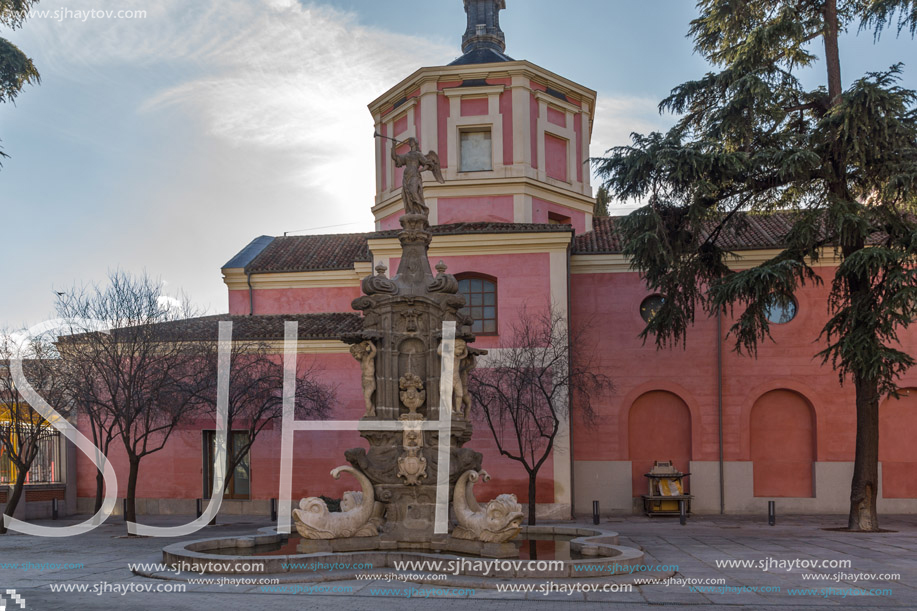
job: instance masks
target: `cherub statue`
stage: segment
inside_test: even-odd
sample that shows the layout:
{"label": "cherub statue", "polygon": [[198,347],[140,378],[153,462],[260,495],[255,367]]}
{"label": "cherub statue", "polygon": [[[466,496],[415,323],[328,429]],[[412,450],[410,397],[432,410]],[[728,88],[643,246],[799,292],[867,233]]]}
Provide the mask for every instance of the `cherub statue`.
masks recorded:
{"label": "cherub statue", "polygon": [[[461,413],[463,408],[464,403],[463,398],[465,394],[461,369],[461,362],[469,355],[466,343],[463,339],[458,338],[454,340],[455,345],[455,349],[453,371],[453,400],[452,409],[453,413]],[[437,353],[441,356],[443,355],[442,341],[437,349]]]}
{"label": "cherub statue", "polygon": [[392,146],[391,155],[396,167],[405,167],[402,182],[402,196],[405,208],[406,214],[417,214],[425,216],[429,215],[429,210],[425,203],[423,192],[423,183],[421,172],[430,170],[439,183],[445,182],[441,172],[440,160],[436,152],[431,150],[425,156],[420,150],[419,144],[415,137],[407,138],[410,150],[402,155],[396,154],[394,145]]}
{"label": "cherub statue", "polygon": [[376,388],[375,373],[375,364],[374,360],[377,352],[377,349],[371,341],[367,340],[351,346],[350,351],[353,357],[362,364],[362,384],[365,407],[366,408],[365,417],[376,417],[372,396]]}

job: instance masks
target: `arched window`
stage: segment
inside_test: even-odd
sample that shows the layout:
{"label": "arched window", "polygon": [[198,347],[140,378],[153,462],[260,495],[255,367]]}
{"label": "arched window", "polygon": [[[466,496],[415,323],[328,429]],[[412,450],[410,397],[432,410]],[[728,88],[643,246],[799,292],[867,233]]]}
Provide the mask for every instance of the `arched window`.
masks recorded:
{"label": "arched window", "polygon": [[465,297],[466,305],[464,309],[474,320],[472,330],[475,334],[488,335],[497,335],[497,287],[495,278],[478,274],[461,274],[457,276],[459,283],[459,293]]}

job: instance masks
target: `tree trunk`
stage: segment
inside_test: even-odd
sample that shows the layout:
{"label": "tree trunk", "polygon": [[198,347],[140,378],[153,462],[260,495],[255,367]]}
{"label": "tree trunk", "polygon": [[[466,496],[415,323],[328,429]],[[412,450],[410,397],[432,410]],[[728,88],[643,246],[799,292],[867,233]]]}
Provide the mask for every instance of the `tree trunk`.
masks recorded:
{"label": "tree trunk", "polygon": [[528,499],[529,497],[528,516],[528,525],[536,525],[536,482],[537,472],[529,473]]}
{"label": "tree trunk", "polygon": [[[7,499],[4,515],[12,517],[23,494],[25,481],[28,473],[28,469],[17,469],[17,475],[15,484]],[[6,534],[7,530],[5,526],[5,519],[0,520],[0,534]]]}
{"label": "tree trunk", "polygon": [[140,458],[135,456],[129,456],[129,474],[126,498],[125,520],[128,522],[136,522],[136,489],[139,471],[139,466]]}
{"label": "tree trunk", "polygon": [[98,469],[96,477],[96,490],[94,506],[94,513],[98,513],[102,506],[103,501],[104,479],[103,472]]}
{"label": "tree trunk", "polygon": [[866,380],[858,376],[855,381],[857,423],[854,472],[851,487],[851,500],[848,526],[850,530],[861,531],[875,531],[879,529],[876,505],[878,485],[879,408],[879,397],[878,384],[873,380]]}
{"label": "tree trunk", "polygon": [[838,41],[839,31],[837,8],[837,0],[827,0],[824,9],[825,30],[823,36],[825,48],[825,55],[828,79],[829,101],[829,106],[834,106],[841,102],[842,89],[841,72]]}

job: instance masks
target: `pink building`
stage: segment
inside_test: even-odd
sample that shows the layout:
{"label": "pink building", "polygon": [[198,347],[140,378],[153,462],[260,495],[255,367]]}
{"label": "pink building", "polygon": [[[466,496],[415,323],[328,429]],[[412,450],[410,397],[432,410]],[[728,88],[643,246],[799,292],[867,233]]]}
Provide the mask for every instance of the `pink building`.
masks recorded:
{"label": "pink building", "polygon": [[[646,472],[655,460],[670,460],[688,473],[694,512],[765,512],[767,501],[776,499],[781,512],[847,512],[856,427],[852,386],[840,386],[836,373],[815,359],[818,334],[826,318],[826,287],[808,287],[800,292],[795,308],[774,313],[774,343],[763,345],[757,359],[737,355],[723,333],[730,320],[701,319],[690,329],[685,350],[658,351],[637,338],[655,301],[621,253],[612,219],[594,219],[588,155],[597,93],[527,61],[508,58],[497,18],[505,0],[465,0],[469,26],[463,38],[463,56],[448,66],[420,68],[368,105],[379,134],[402,141],[412,136],[441,159],[445,183],[427,182],[425,192],[434,232],[429,258],[444,261],[459,279],[474,320],[478,348],[497,348],[523,306],[540,308],[552,302],[574,325],[592,323],[599,367],[613,379],[617,389],[598,404],[598,425],[586,427],[574,413],[559,437],[558,448],[541,471],[537,504],[540,515],[560,517],[591,512],[594,499],[605,512],[630,512],[641,506]],[[229,295],[229,314],[199,322],[215,340],[217,319],[234,320],[237,336],[276,341],[280,354],[284,320],[300,321],[300,359],[321,363],[328,381],[339,384],[336,420],[356,420],[363,414],[359,366],[339,337],[358,323],[350,302],[361,295],[360,281],[380,264],[396,270],[401,249],[394,232],[402,211],[400,171],[391,162],[392,139],[376,139],[375,233],[256,238],[221,269]],[[213,424],[199,423],[176,432],[166,449],[143,460],[139,490],[140,513],[193,512],[196,498],[207,497],[207,431]],[[887,399],[882,407],[880,512],[917,512],[917,454],[909,449],[917,433],[917,392],[906,391],[901,399]],[[327,472],[344,462],[344,450],[364,445],[355,431],[296,434],[294,496],[339,495],[349,484],[332,480]],[[279,430],[269,430],[256,440],[245,472],[240,470],[223,512],[266,513],[279,488]],[[785,217],[750,217],[747,231],[736,237],[737,268],[771,257],[787,227]],[[485,453],[484,464],[495,480],[480,489],[514,493],[527,503],[526,474],[518,464],[499,456],[486,429],[480,423],[470,447]],[[94,494],[95,469],[85,457],[77,455],[79,509],[87,510]],[[126,460],[113,455],[120,482],[126,482]],[[819,262],[828,278],[834,263],[828,255]],[[917,350],[917,334],[907,334],[905,349]],[[917,389],[917,369],[901,385]]]}

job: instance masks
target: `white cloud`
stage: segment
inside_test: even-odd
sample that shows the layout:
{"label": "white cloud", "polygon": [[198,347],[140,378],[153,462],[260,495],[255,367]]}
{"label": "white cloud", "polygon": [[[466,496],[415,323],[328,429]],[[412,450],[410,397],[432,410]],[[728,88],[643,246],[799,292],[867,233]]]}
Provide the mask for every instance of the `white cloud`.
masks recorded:
{"label": "white cloud", "polygon": [[631,133],[640,133],[644,134],[665,129],[672,124],[671,117],[667,115],[659,115],[657,108],[658,100],[645,97],[607,95],[599,93],[598,97],[590,151],[593,157],[603,156],[607,150],[615,146],[626,145],[631,142]]}
{"label": "white cloud", "polygon": [[[631,144],[631,133],[645,134],[655,131],[665,130],[674,122],[671,115],[659,115],[657,107],[659,101],[646,97],[605,95],[600,93],[597,100],[590,153],[591,157],[603,157],[609,148]],[[611,214],[625,214],[637,208],[642,203],[629,201],[615,204],[608,207]],[[597,178],[593,183],[597,185],[601,183]]]}
{"label": "white cloud", "polygon": [[66,73],[81,69],[104,75],[114,66],[172,70],[174,78],[137,109],[141,113],[165,112],[177,107],[201,122],[206,133],[233,147],[255,147],[255,151],[284,153],[291,170],[286,179],[306,188],[319,188],[326,203],[342,205],[357,198],[371,206],[374,187],[372,124],[366,103],[422,65],[442,65],[454,57],[454,49],[414,37],[396,34],[358,24],[355,16],[316,2],[303,3],[293,0],[163,0],[95,0],[88,6],[69,5],[68,10],[146,10],[146,19],[37,20],[29,25],[41,48],[49,50],[42,60],[45,69]]}
{"label": "white cloud", "polygon": [[[143,110],[151,113],[174,104],[190,110],[203,120],[210,134],[236,147],[252,147],[285,153],[298,170],[290,177],[307,187],[318,187],[337,204],[353,200],[355,187],[359,189],[360,201],[371,202],[374,188],[372,122],[365,104],[422,64],[444,64],[451,56],[449,48],[438,46],[418,38],[398,35],[358,25],[353,16],[321,5],[267,0],[263,3],[239,12],[235,37],[210,46],[204,61],[208,68],[205,75],[170,88],[148,101]],[[208,41],[219,36],[215,31]]]}

